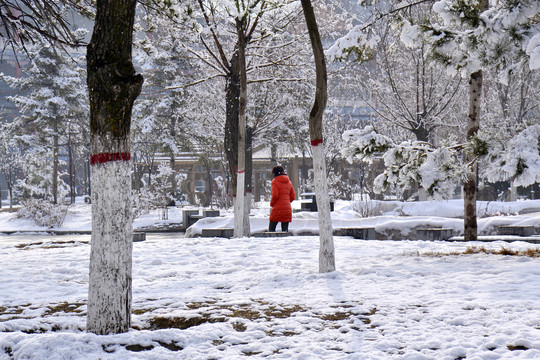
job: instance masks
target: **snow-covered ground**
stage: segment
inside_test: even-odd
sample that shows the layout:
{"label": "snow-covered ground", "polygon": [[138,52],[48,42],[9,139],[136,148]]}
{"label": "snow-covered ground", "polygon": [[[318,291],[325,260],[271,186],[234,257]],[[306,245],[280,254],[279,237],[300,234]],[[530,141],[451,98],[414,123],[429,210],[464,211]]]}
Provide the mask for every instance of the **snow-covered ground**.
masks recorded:
{"label": "snow-covered ground", "polygon": [[[408,202],[387,201],[383,202],[375,201],[360,202],[338,201],[335,205],[335,210],[331,213],[334,230],[349,227],[373,227],[378,234],[378,238],[399,240],[406,239],[417,240],[414,229],[430,227],[447,228],[453,229],[454,235],[463,234],[463,200],[436,201]],[[477,206],[479,235],[497,235],[497,225],[531,225],[540,228],[540,199],[531,201],[501,202],[478,202]],[[318,221],[316,212],[295,212],[288,230],[293,234],[297,235],[309,233],[318,234]],[[199,221],[187,231],[187,237],[199,236],[204,228],[234,228],[234,220],[231,213],[217,218],[206,218]],[[268,225],[269,203],[257,203],[250,216],[251,233],[255,234],[267,231]],[[294,201],[293,208],[300,209],[300,201]]]}
{"label": "snow-covered ground", "polygon": [[[178,234],[147,234],[147,241],[134,243],[133,264],[133,330],[125,334],[99,336],[84,332],[86,305],[90,235],[55,236],[25,233],[0,237],[0,359],[236,359],[240,358],[285,359],[540,359],[540,258],[483,254],[443,255],[461,251],[471,246],[515,250],[538,249],[540,245],[521,242],[497,242],[483,243],[407,241],[365,241],[335,236],[337,272],[318,274],[318,238],[314,236],[292,236],[281,238],[185,238]],[[413,228],[407,222],[442,218],[443,223],[460,220],[458,207],[452,202],[441,203],[393,204],[378,217],[363,219],[354,214],[351,204],[337,204],[332,222],[370,221],[374,223]],[[539,214],[510,215],[540,209],[540,202],[501,203],[494,212],[505,215],[481,219],[481,229],[489,222],[539,224]],[[63,229],[89,230],[88,206],[81,204],[72,209]],[[19,230],[39,230],[27,221],[13,218],[13,214],[0,213],[0,232],[10,226]],[[315,230],[317,222],[310,213],[296,213],[291,226],[294,234],[302,228]],[[267,208],[262,204],[254,212],[252,227],[266,228]],[[158,211],[136,220],[135,227],[148,226],[159,221]],[[177,213],[169,213],[169,221],[178,223]],[[229,221],[229,214],[218,221]]]}
{"label": "snow-covered ground", "polygon": [[[369,201],[365,202],[337,201],[335,205],[335,211],[331,212],[333,228],[338,229],[348,227],[374,227],[378,233],[387,233],[388,237],[393,236],[395,240],[401,240],[411,236],[412,230],[418,227],[439,227],[452,228],[456,236],[463,232],[463,200],[448,200],[450,201],[426,202]],[[531,225],[540,228],[540,199],[511,202],[477,202],[479,235],[496,234],[498,225]],[[31,220],[18,218],[11,212],[0,212],[0,232],[61,230],[62,231],[91,231],[90,205],[79,202],[71,206],[61,228],[48,228],[35,225]],[[154,210],[135,219],[134,230],[171,225],[179,225],[182,221],[182,207],[171,207],[168,211],[168,220],[161,220],[161,210]],[[318,221],[316,212],[300,212],[301,201],[294,201],[292,205],[295,210],[289,230],[294,235],[310,233],[318,234]],[[203,228],[234,228],[233,212],[221,210],[221,217],[203,219],[190,228],[187,234],[191,237],[200,235]],[[250,214],[251,233],[256,234],[268,230],[269,202],[256,203]],[[186,209],[196,209],[192,207]]]}

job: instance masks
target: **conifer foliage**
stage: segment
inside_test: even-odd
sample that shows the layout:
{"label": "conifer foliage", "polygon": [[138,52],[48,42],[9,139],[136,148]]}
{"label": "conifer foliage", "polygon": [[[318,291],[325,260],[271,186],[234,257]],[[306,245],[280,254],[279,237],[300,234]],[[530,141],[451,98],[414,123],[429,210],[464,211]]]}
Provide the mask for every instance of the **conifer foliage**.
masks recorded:
{"label": "conifer foliage", "polygon": [[5,125],[3,131],[13,144],[24,151],[22,164],[25,177],[18,181],[19,195],[24,198],[35,197],[55,203],[62,202],[68,190],[68,185],[62,180],[61,157],[67,158],[67,154],[74,151],[83,154],[85,150],[85,142],[83,137],[88,111],[84,78],[86,74],[81,64],[84,59],[75,59],[66,52],[56,49],[45,39],[39,38],[34,45],[28,47],[28,64],[23,70],[25,76],[15,77],[0,75],[1,80],[17,91],[17,95],[7,98],[19,108],[20,115],[12,122]]}

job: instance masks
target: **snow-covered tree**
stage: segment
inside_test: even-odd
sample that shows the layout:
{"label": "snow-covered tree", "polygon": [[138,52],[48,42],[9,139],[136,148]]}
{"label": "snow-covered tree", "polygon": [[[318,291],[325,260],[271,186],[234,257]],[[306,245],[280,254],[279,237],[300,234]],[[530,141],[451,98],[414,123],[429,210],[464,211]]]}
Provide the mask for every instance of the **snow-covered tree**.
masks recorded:
{"label": "snow-covered tree", "polygon": [[[212,73],[222,75],[226,81],[225,102],[226,106],[225,137],[225,150],[232,178],[233,192],[238,187],[237,176],[243,177],[245,173],[239,166],[240,157],[245,155],[239,149],[242,145],[237,141],[242,138],[243,128],[238,126],[248,108],[249,91],[246,91],[248,82],[253,81],[253,74],[262,69],[290,62],[291,55],[282,55],[270,58],[262,55],[266,51],[275,52],[279,48],[283,49],[295,43],[289,40],[280,42],[276,41],[283,33],[283,29],[290,26],[293,19],[297,18],[298,7],[294,2],[266,1],[255,0],[244,2],[222,1],[199,1],[194,8],[193,16],[203,18],[199,33],[203,49],[192,49],[193,53],[207,64]],[[249,234],[249,230],[246,201],[235,201],[244,211],[237,210],[235,224],[244,228],[240,231],[245,235]],[[244,189],[236,198],[244,196]]]}
{"label": "snow-covered tree", "polygon": [[489,144],[489,148],[487,156],[482,161],[486,168],[485,172],[489,181],[503,181],[512,180],[515,186],[527,186],[535,183],[540,182],[540,125],[535,124],[524,128],[513,135],[507,135],[502,139],[498,136],[499,141],[493,142],[489,131],[483,132],[479,136],[485,144]]}
{"label": "snow-covered tree", "polygon": [[90,103],[90,129],[92,196],[92,232],[90,261],[87,330],[97,334],[119,333],[128,331],[131,322],[132,284],[132,237],[131,160],[130,138],[131,114],[134,101],[141,92],[143,77],[136,73],[132,61],[132,50],[136,0],[97,0],[96,5],[95,27],[87,51],[88,84]]}
{"label": "snow-covered tree", "polygon": [[[67,13],[68,7],[63,5],[69,5],[82,11],[86,7],[78,0],[53,1],[45,0],[0,0],[0,41],[2,45],[0,53],[0,58],[7,48],[11,48],[16,55],[19,48],[31,44],[37,40],[47,39],[51,45],[78,45],[80,38],[73,36],[73,32],[67,20]],[[12,194],[13,184],[13,163],[3,164],[3,169],[9,168],[6,178],[8,182],[10,197],[10,204],[13,198]],[[7,140],[3,144],[8,147]],[[4,162],[9,158],[3,157]],[[16,154],[10,150],[9,154]]]}
{"label": "snow-covered tree", "polygon": [[37,37],[46,39],[50,44],[75,45],[81,45],[80,38],[73,36],[73,32],[69,24],[67,13],[68,8],[76,9],[82,13],[88,13],[89,7],[84,1],[78,0],[0,0],[0,37],[3,43],[2,52],[8,45],[14,48],[19,45],[25,46],[34,42]]}
{"label": "snow-covered tree", "polygon": [[[445,64],[451,73],[459,72],[464,77],[469,77],[469,111],[467,131],[467,141],[474,142],[478,135],[480,114],[480,106],[484,73],[484,69],[491,68],[498,70],[502,83],[507,83],[509,74],[524,62],[532,59],[531,66],[535,59],[523,53],[525,46],[529,46],[533,36],[540,31],[540,25],[534,20],[540,8],[538,1],[499,1],[491,4],[486,0],[480,0],[466,3],[454,0],[441,0],[434,5],[434,9],[442,20],[439,24],[425,26],[424,33],[432,46],[431,53],[436,60]],[[476,155],[468,150],[466,154],[466,163],[472,170],[464,184],[465,216],[465,240],[477,240],[476,212],[477,166]]]}
{"label": "snow-covered tree", "polygon": [[177,190],[176,175],[174,170],[175,158],[180,150],[185,151],[193,148],[195,134],[204,133],[193,119],[193,113],[202,113],[201,109],[193,106],[192,101],[205,95],[198,92],[198,88],[190,86],[199,79],[198,64],[192,59],[184,45],[194,41],[177,28],[177,24],[171,17],[161,11],[144,12],[140,27],[146,36],[142,39],[136,40],[137,51],[135,60],[140,67],[145,78],[142,95],[135,105],[132,137],[134,145],[133,152],[152,154],[156,152],[169,157],[169,165],[173,171],[170,175],[170,196],[174,199]]}
{"label": "snow-covered tree", "polygon": [[[24,151],[26,169],[25,178],[20,181],[21,186],[28,195],[38,195],[55,203],[62,200],[64,196],[59,196],[59,188],[68,186],[61,180],[60,164],[60,156],[62,152],[67,153],[73,149],[74,144],[82,144],[83,123],[86,119],[88,108],[86,100],[86,88],[84,81],[85,72],[70,55],[63,51],[55,49],[49,42],[42,38],[38,38],[35,45],[28,47],[27,55],[29,65],[23,69],[23,77],[15,77],[0,75],[0,78],[20,94],[7,98],[18,107],[20,115],[4,128]],[[86,32],[81,31],[79,38]]]}
{"label": "snow-covered tree", "polygon": [[425,190],[431,199],[446,199],[451,198],[455,190],[456,184],[468,175],[468,169],[461,160],[463,147],[451,145],[436,147],[426,142],[412,141],[405,141],[398,144],[388,137],[379,133],[372,126],[368,126],[362,130],[353,130],[347,131],[342,135],[346,145],[343,149],[343,155],[351,162],[356,157],[366,162],[372,162],[373,158],[382,155],[385,166],[384,172],[375,178],[374,191],[380,193],[392,188],[399,190],[419,186]]}
{"label": "snow-covered tree", "polygon": [[326,107],[327,99],[327,72],[325,58],[321,39],[314,11],[310,0],[302,0],[301,2],[313,50],[316,73],[316,87],[315,98],[313,106],[309,116],[309,128],[312,151],[315,189],[318,209],[320,248],[319,255],[319,272],[323,273],[330,272],[335,270],[335,252],[333,238],[333,231],[331,222],[330,203],[326,178],[326,160],[324,155],[323,122],[323,115]]}
{"label": "snow-covered tree", "polygon": [[[463,82],[458,75],[448,76],[443,67],[435,63],[430,62],[427,42],[421,37],[410,39],[403,35],[400,27],[395,26],[395,17],[388,17],[372,25],[379,35],[380,40],[372,52],[369,61],[356,65],[360,70],[359,76],[365,80],[361,82],[364,91],[359,93],[362,100],[368,104],[376,114],[379,128],[394,137],[396,141],[411,140],[437,142],[440,134],[449,129],[455,132],[461,119],[465,116],[460,95],[462,95]],[[430,21],[436,16],[425,3],[408,11],[408,16],[418,21]]]}
{"label": "snow-covered tree", "polygon": [[[536,67],[537,53],[535,39],[540,30],[540,26],[536,18],[540,5],[537,1],[497,1],[490,5],[486,0],[474,1],[442,0],[435,3],[433,8],[442,21],[430,23],[415,22],[408,18],[401,17],[399,22],[403,25],[402,39],[412,46],[416,39],[423,38],[428,44],[428,54],[433,60],[445,65],[450,74],[459,74],[469,80],[469,113],[467,127],[466,165],[471,169],[464,184],[465,204],[465,240],[475,240],[477,235],[476,222],[476,183],[477,161],[479,154],[477,145],[483,73],[484,68],[491,68],[499,71],[501,81],[506,82],[510,73],[525,62],[532,69]],[[363,26],[355,29],[336,46],[334,53],[353,48],[363,50],[373,46],[373,39],[361,31],[367,27]],[[399,8],[390,12],[397,12],[401,9],[409,8],[411,4],[399,3]]]}
{"label": "snow-covered tree", "polygon": [[[14,140],[11,137],[7,131],[4,131],[4,123],[0,128],[0,172],[3,174],[7,184],[7,189],[2,190],[7,190],[9,203],[12,208],[14,199],[14,190],[16,182],[19,177],[18,175],[21,169],[22,159],[21,151]],[[1,197],[0,202],[1,204]]]}
{"label": "snow-covered tree", "polygon": [[157,172],[154,183],[154,194],[155,192],[154,200],[156,207],[165,207],[169,205],[174,198],[171,194],[172,183],[171,179],[174,178],[174,173],[170,166],[167,166],[161,163],[158,167]]}

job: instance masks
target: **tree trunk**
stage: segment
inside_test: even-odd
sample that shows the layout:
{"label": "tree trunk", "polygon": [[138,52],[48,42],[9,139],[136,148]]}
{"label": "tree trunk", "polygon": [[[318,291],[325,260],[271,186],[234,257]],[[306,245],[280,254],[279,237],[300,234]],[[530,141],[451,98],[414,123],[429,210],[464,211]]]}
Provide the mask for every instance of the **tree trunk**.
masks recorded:
{"label": "tree trunk", "polygon": [[251,193],[253,192],[253,131],[254,131],[253,127],[247,126],[246,129],[246,192]]}
{"label": "tree trunk", "polygon": [[[172,201],[171,201],[170,205],[175,205],[177,188],[176,174],[175,161],[175,155],[174,150],[171,146],[170,151],[170,165],[172,172],[171,176],[170,177],[171,189],[170,189]],[[170,133],[171,139],[176,139],[176,120],[173,116],[172,119]]]}
{"label": "tree trunk", "polygon": [[8,191],[9,203],[9,207],[12,208],[13,208],[13,183],[12,178],[13,180],[13,175],[12,170],[9,170],[9,178],[7,181]]}
{"label": "tree trunk", "polygon": [[228,162],[231,176],[231,188],[233,197],[236,197],[237,183],[238,157],[238,133],[239,111],[240,87],[239,53],[235,52],[231,60],[230,70],[227,78],[226,97],[226,116],[224,144],[226,157]]}
{"label": "tree trunk", "polygon": [[171,189],[170,190],[171,199],[172,199],[168,205],[172,205],[172,206],[176,205],[176,198],[177,186],[176,175],[175,160],[175,156],[173,151],[171,150],[170,162],[170,166],[172,171],[172,173],[170,176]]}
{"label": "tree trunk", "polygon": [[136,0],[98,0],[96,6],[95,26],[87,51],[87,80],[89,89],[90,107],[91,182],[92,192],[92,228],[90,262],[87,330],[97,334],[119,333],[128,331],[131,322],[132,240],[131,173],[130,135],[131,115],[133,103],[141,91],[143,80],[142,76],[135,73],[131,56],[133,25],[135,12]]}
{"label": "tree trunk", "polygon": [[59,149],[58,126],[58,120],[56,116],[53,122],[53,127],[54,131],[53,138],[53,158],[52,181],[52,187],[53,203],[56,204],[58,203],[58,174],[59,160],[58,155]]}
{"label": "tree trunk", "polygon": [[213,207],[212,198],[214,193],[213,184],[213,178],[211,170],[212,170],[212,166],[211,162],[207,159],[205,169],[206,167],[206,173],[207,183],[208,185],[205,190],[206,198],[206,203],[205,207],[208,206]]}
{"label": "tree trunk", "polygon": [[245,184],[244,215],[244,227],[247,231],[245,229],[246,236],[250,236],[250,224],[249,217],[253,195],[253,146],[252,142],[253,138],[253,128],[248,126],[246,128],[246,172]]}
{"label": "tree trunk", "polygon": [[318,214],[320,238],[319,267],[319,272],[323,273],[330,272],[335,270],[335,252],[334,247],[330,208],[330,202],[327,185],[325,157],[324,151],[322,119],[327,100],[327,74],[323,48],[316,21],[312,5],[310,0],[301,0],[304,14],[313,50],[316,70],[316,91],[314,104],[309,117],[309,128],[312,151],[316,199],[318,207]]}
{"label": "tree trunk", "polygon": [[[475,154],[466,153],[466,162],[470,167],[470,173],[464,184],[464,241],[477,241],[477,223],[476,210],[477,188],[477,163],[475,159]],[[469,141],[477,135],[479,128],[479,116],[483,76],[482,69],[470,75],[469,88],[469,114],[467,134],[467,140]]]}
{"label": "tree trunk", "polygon": [[72,148],[71,139],[69,140],[68,149],[69,174],[70,184],[70,203],[73,204],[75,203],[76,192],[75,189],[76,186],[75,181],[75,167],[73,159],[73,152]]}
{"label": "tree trunk", "polygon": [[249,213],[246,214],[246,193],[245,189],[246,171],[246,117],[247,95],[247,81],[245,53],[245,38],[243,32],[242,19],[237,19],[236,22],[238,42],[238,56],[239,82],[240,88],[238,105],[238,156],[237,179],[234,218],[235,218],[234,237],[250,236],[249,221]]}
{"label": "tree trunk", "polygon": [[89,154],[85,154],[85,158],[84,175],[84,179],[85,185],[84,183],[85,191],[85,195],[91,196],[91,191],[90,186],[91,188],[90,173],[90,163]]}

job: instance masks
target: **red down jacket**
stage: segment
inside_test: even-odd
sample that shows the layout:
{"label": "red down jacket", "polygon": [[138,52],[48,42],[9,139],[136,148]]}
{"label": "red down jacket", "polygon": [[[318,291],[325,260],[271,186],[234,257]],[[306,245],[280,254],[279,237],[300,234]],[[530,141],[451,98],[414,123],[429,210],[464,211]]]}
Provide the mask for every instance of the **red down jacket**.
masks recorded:
{"label": "red down jacket", "polygon": [[291,203],[295,198],[295,192],[292,183],[287,175],[280,175],[273,178],[271,185],[272,185],[270,206],[272,207],[269,220],[275,222],[292,222],[292,212]]}

